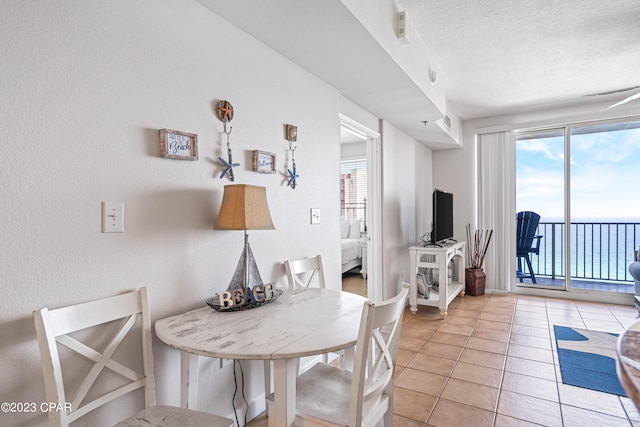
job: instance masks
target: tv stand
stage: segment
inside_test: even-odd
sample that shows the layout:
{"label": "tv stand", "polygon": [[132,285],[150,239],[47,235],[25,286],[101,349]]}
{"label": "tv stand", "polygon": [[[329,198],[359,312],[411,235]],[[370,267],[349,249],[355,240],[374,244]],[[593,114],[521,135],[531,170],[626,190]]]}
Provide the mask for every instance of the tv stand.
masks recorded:
{"label": "tv stand", "polygon": [[440,248],[447,247],[456,243],[457,243],[457,240],[450,238],[452,239],[447,239],[434,243],[426,243],[425,242],[424,247],[430,248],[428,247],[438,247]]}
{"label": "tv stand", "polygon": [[[465,255],[466,241],[452,243],[443,247],[435,247],[413,246],[409,248],[410,256],[410,290],[409,294],[410,310],[412,314],[416,314],[418,305],[438,307],[443,318],[447,316],[448,305],[458,294],[463,298],[465,291]],[[429,269],[433,272],[437,271],[438,291],[432,289],[428,298],[418,297],[417,276],[421,269]],[[451,280],[448,280],[447,269],[451,260],[454,265]]]}

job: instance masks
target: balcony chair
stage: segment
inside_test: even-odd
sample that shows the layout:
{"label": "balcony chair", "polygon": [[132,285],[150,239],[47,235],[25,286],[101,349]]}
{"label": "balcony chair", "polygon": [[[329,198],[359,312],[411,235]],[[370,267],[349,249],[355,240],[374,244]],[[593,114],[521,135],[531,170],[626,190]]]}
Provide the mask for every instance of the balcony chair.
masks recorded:
{"label": "balcony chair", "polygon": [[[145,409],[130,417],[117,423],[116,427],[181,426],[200,426],[229,427],[234,425],[232,420],[204,412],[168,406],[156,406],[155,381],[152,354],[151,324],[148,297],[146,287],[135,291],[103,299],[50,310],[46,308],[34,311],[34,320],[41,357],[47,402],[65,410],[52,410],[48,412],[51,427],[65,427],[94,410],[126,394],[139,389],[144,389]],[[141,359],[132,363],[136,370],[122,364],[122,355],[129,352],[124,348],[116,361],[118,347],[131,331],[131,343],[139,343],[140,349],[136,349]],[[91,367],[72,358],[64,363],[65,368],[64,377],[58,344],[66,347],[89,363]],[[104,350],[97,350],[78,340],[77,331],[82,331],[83,342],[104,342]],[[110,371],[108,376],[104,367]]]}
{"label": "balcony chair", "polygon": [[637,310],[640,314],[640,261],[634,261],[629,265],[628,270],[629,272],[634,279],[635,291],[634,302]]}
{"label": "balcony chair", "polygon": [[[530,254],[539,255],[540,241],[543,235],[536,235],[536,231],[539,223],[540,217],[537,213],[529,211],[517,212],[516,223],[516,249],[517,265],[516,278],[522,283],[524,278],[530,278],[533,284],[537,284],[530,257]],[[526,262],[528,270],[528,274],[523,271],[522,264],[522,258]]]}
{"label": "balcony chair", "polygon": [[[363,308],[356,345],[355,362],[353,372],[326,363],[318,363],[297,378],[296,387],[296,425],[313,426],[375,426],[382,420],[387,427],[393,425],[393,394],[394,382],[393,375],[403,314],[408,293],[408,284],[404,284],[400,294],[390,299],[376,304],[371,301],[366,301]],[[275,426],[273,393],[267,397],[268,426]]]}

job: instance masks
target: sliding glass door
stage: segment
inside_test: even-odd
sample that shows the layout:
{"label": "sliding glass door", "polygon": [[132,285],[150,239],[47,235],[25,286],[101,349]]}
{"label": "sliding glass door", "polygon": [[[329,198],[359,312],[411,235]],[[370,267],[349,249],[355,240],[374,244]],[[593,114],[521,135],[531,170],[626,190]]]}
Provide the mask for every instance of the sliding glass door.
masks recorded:
{"label": "sliding glass door", "polygon": [[541,216],[535,232],[534,244],[539,240],[539,248],[528,253],[532,268],[530,273],[524,256],[518,272],[518,285],[560,289],[588,290],[634,293],[633,281],[627,269],[640,242],[640,198],[638,192],[640,177],[640,121],[628,122],[608,122],[518,133],[516,145],[516,212],[533,211]]}
{"label": "sliding glass door", "polygon": [[565,260],[566,241],[564,236],[565,224],[565,178],[566,174],[565,161],[566,146],[565,128],[518,133],[516,137],[516,211],[522,218],[518,223],[516,233],[517,269],[516,274],[518,286],[532,286],[557,289],[566,289]]}
{"label": "sliding glass door", "polygon": [[570,128],[571,146],[570,213],[571,281],[573,289],[634,293],[633,281],[628,272],[628,266],[633,259],[633,252],[640,240],[640,121],[635,122],[605,123]]}

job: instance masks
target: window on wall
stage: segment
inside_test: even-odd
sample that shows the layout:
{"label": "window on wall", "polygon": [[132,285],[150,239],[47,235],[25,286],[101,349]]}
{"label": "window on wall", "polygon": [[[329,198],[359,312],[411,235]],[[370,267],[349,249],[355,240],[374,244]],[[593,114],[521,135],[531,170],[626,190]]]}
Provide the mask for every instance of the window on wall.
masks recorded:
{"label": "window on wall", "polygon": [[349,220],[358,219],[362,219],[366,221],[367,174],[367,163],[365,158],[359,159],[342,160],[340,164],[341,170],[341,176],[340,180],[341,186],[341,218]]}

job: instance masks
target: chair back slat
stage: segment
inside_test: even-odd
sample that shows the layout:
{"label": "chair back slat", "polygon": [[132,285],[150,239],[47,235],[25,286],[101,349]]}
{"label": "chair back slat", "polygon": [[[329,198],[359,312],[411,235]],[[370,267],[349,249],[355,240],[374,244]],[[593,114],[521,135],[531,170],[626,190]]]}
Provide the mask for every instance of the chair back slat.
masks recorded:
{"label": "chair back slat", "polygon": [[65,335],[69,333],[88,328],[126,317],[132,314],[136,314],[142,311],[142,303],[140,298],[127,293],[95,301],[87,302],[61,308],[53,310],[49,310],[53,336]]}
{"label": "chair back slat", "polygon": [[[56,338],[57,342],[72,350],[97,363],[103,355],[82,343],[66,335],[63,335]],[[132,381],[136,381],[142,378],[140,374],[133,370],[111,359],[110,359],[105,362],[107,367]]]}
{"label": "chair back slat", "polygon": [[87,375],[78,388],[76,394],[73,398],[71,407],[73,411],[78,409],[82,403],[98,377],[121,343],[131,329],[136,320],[137,316],[129,316],[127,320],[111,340],[97,361],[93,360],[95,363],[92,367]]}
{"label": "chair back slat", "polygon": [[286,272],[290,288],[303,288],[313,286],[316,276],[319,289],[320,288],[325,288],[325,280],[321,255],[317,255],[317,256],[309,258],[297,260],[288,260],[284,262]]}
{"label": "chair back slat", "polygon": [[129,383],[121,387],[114,389],[95,399],[85,403],[80,407],[68,414],[68,422],[70,423],[80,418],[95,409],[113,400],[138,389],[145,386],[145,380],[140,380],[140,381]]}
{"label": "chair back slat", "polygon": [[[34,312],[34,319],[41,356],[47,401],[64,406],[70,401],[70,411],[49,411],[50,426],[65,426],[95,409],[125,394],[141,388],[145,388],[145,407],[155,406],[155,386],[151,348],[151,327],[148,298],[146,287],[135,291],[99,300],[51,310],[44,308]],[[63,345],[93,364],[84,378],[74,390],[65,387],[65,380],[57,344]],[[142,347],[143,369],[141,373],[112,359],[123,340],[135,330],[140,334],[139,341]],[[121,324],[103,349],[93,348],[68,334],[80,331],[86,331],[86,336],[92,336],[91,332],[95,332],[96,336],[103,336],[107,329],[100,325],[119,320]],[[97,387],[97,379],[105,367],[127,382],[113,386],[107,390],[102,390],[100,395],[88,401],[89,392]]]}
{"label": "chair back slat", "polygon": [[382,399],[383,393],[391,395],[393,391],[393,371],[397,353],[399,336],[408,290],[408,284],[404,284],[400,293],[392,298],[377,304],[367,301],[364,305],[357,342],[349,408],[349,426],[358,426],[362,424],[362,412],[365,401]]}
{"label": "chair back slat", "polygon": [[518,254],[525,254],[531,251],[534,241],[534,237],[540,221],[540,215],[534,212],[528,211],[524,211],[522,212],[518,212],[516,218],[516,250]]}

